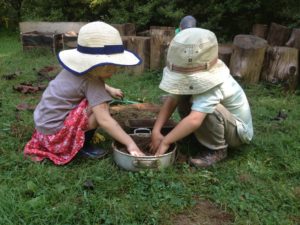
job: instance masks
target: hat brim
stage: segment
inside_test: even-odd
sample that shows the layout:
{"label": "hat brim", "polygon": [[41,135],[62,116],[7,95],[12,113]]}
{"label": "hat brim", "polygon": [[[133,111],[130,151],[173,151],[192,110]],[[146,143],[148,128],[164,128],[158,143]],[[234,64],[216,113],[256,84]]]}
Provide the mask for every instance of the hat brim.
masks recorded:
{"label": "hat brim", "polygon": [[228,75],[230,75],[228,67],[219,59],[216,64],[208,71],[201,71],[189,74],[184,74],[172,71],[167,67],[164,68],[163,73],[163,77],[161,82],[159,88],[169,93],[179,95],[188,95],[199,94],[203,93],[224,82]]}
{"label": "hat brim", "polygon": [[58,59],[61,65],[67,70],[77,75],[83,75],[94,68],[100,66],[108,65],[127,66],[133,66],[138,65],[143,61],[140,57],[134,53],[126,50],[122,53],[118,54],[112,54],[108,55],[102,54],[85,54],[80,52],[75,49],[66,50],[62,51],[58,54]]}

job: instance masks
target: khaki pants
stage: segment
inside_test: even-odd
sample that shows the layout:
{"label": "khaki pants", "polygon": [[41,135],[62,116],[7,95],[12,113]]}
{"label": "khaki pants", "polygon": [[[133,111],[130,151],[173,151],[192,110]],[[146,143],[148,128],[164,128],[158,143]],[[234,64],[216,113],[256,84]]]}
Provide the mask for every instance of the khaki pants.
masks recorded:
{"label": "khaki pants", "polygon": [[[195,136],[200,143],[204,146],[212,150],[216,150],[223,149],[228,147],[232,148],[236,148],[243,144],[240,139],[238,135],[237,130],[236,121],[234,117],[222,104],[218,104],[215,111],[212,113],[207,115],[202,124],[194,133]],[[191,105],[190,100],[191,96],[184,96],[179,99],[178,110],[179,115],[183,118],[189,114],[191,110]]]}

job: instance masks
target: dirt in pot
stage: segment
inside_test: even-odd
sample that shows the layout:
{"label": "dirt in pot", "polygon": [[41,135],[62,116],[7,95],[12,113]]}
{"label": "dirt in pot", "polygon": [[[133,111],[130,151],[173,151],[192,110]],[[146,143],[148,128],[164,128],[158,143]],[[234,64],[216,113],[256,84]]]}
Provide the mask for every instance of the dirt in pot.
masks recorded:
{"label": "dirt in pot", "polygon": [[[153,156],[154,154],[150,152],[150,149],[151,137],[135,136],[131,136],[132,138],[135,142],[141,151],[147,156]],[[120,151],[128,154],[127,148],[122,144],[118,142],[116,142],[116,148]],[[166,153],[170,152],[174,149],[175,145],[173,143],[169,148],[167,152]]]}

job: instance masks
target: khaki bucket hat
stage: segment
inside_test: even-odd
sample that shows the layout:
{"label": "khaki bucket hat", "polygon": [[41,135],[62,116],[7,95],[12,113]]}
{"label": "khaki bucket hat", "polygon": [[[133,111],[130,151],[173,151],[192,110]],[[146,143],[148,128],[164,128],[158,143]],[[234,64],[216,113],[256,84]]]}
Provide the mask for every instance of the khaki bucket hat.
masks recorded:
{"label": "khaki bucket hat", "polygon": [[58,55],[58,59],[61,65],[67,70],[77,75],[83,75],[87,72],[96,67],[100,66],[109,65],[113,65],[130,66],[137,65],[141,63],[141,58],[135,54],[129,51],[124,49],[121,37],[119,33],[115,28],[108,24],[100,21],[96,21],[87,24],[81,27],[79,31],[77,43],[77,48],[68,50],[61,51]]}
{"label": "khaki bucket hat", "polygon": [[224,82],[230,70],[227,67],[222,61],[218,59],[218,44],[217,39],[214,33],[208,30],[200,28],[188,28],[190,29],[183,30],[174,37],[170,44],[167,56],[167,65],[163,71],[163,77],[159,87],[163,90],[170,93],[180,95],[190,95],[203,93]]}

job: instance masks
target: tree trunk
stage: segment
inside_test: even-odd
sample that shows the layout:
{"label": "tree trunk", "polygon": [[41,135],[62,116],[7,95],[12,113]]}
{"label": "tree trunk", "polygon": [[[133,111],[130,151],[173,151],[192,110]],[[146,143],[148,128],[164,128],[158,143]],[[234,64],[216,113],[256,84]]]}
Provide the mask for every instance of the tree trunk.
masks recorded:
{"label": "tree trunk", "polygon": [[129,36],[128,36],[123,36],[122,39],[123,39],[123,43],[126,48],[127,49],[140,56],[143,60],[141,64],[136,66],[128,66],[125,70],[125,72],[132,74],[138,75],[143,73],[144,71],[149,69],[150,61],[150,37]]}
{"label": "tree trunk", "polygon": [[150,27],[150,33],[151,37],[150,44],[151,47],[150,52],[150,69],[159,70],[157,69],[162,69],[166,64],[165,65],[166,57],[166,53],[168,46],[175,34],[175,28],[173,27],[159,27],[154,26]]}
{"label": "tree trunk", "polygon": [[285,45],[289,47],[298,48],[296,49],[300,50],[300,28],[294,28],[292,31],[291,35],[289,39],[286,43]]}
{"label": "tree trunk", "polygon": [[261,38],[266,39],[268,30],[268,25],[264,24],[254,24],[252,28],[252,30],[251,34],[257,36]]}
{"label": "tree trunk", "polygon": [[233,52],[230,61],[230,70],[232,75],[248,83],[256,83],[259,81],[261,69],[263,64],[264,58],[265,53],[267,45],[267,41],[261,38],[257,37],[253,35],[238,35],[234,37],[233,48]]}
{"label": "tree trunk", "polygon": [[127,23],[123,24],[109,24],[118,30],[121,36],[132,36],[136,34],[136,31],[135,24],[131,23]]}
{"label": "tree trunk", "polygon": [[266,55],[264,64],[261,77],[263,80],[273,84],[281,84],[285,90],[290,91],[295,91],[298,83],[298,60],[299,54],[297,48],[283,47],[268,47],[266,51]]}
{"label": "tree trunk", "polygon": [[269,45],[274,46],[284,46],[287,41],[288,41],[291,31],[290,29],[285,26],[274,23],[271,23],[271,24],[267,39]]}
{"label": "tree trunk", "polygon": [[127,23],[123,24],[125,25],[125,35],[128,36],[135,36],[136,34],[136,28],[134,23]]}
{"label": "tree trunk", "polygon": [[218,49],[218,58],[224,62],[229,68],[230,65],[230,60],[232,53],[233,49],[232,44],[219,44]]}
{"label": "tree trunk", "polygon": [[[292,31],[291,35],[289,39],[285,45],[289,47],[297,48],[298,50],[298,70],[300,67],[300,28],[294,28]],[[299,77],[299,69],[298,71],[298,85],[300,80]]]}

